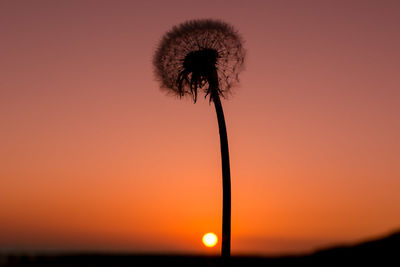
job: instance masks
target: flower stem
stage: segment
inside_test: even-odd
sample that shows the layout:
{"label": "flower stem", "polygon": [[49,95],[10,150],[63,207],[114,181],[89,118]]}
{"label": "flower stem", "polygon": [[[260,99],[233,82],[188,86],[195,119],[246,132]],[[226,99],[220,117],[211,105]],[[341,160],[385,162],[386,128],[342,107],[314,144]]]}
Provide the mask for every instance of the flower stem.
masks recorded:
{"label": "flower stem", "polygon": [[221,152],[222,172],[223,194],[223,203],[222,226],[222,238],[221,255],[223,260],[226,260],[230,258],[231,250],[231,185],[230,172],[229,151],[228,144],[227,133],[224,115],[219,95],[217,90],[213,90],[211,93],[212,100],[213,100],[217,116],[218,124],[219,128],[220,144]]}

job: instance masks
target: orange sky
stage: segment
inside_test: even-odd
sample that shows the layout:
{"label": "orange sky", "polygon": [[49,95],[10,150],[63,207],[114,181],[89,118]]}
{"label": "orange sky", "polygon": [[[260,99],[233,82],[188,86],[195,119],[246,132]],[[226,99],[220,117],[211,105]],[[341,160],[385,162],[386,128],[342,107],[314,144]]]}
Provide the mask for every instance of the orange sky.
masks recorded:
{"label": "orange sky", "polygon": [[1,1],[0,9],[0,250],[18,249],[117,250],[143,252],[218,253],[219,247],[208,249],[201,244],[202,235],[207,232],[221,233],[222,191],[218,129],[215,112],[206,99],[194,104],[188,99],[181,100],[165,96],[154,79],[151,61],[156,46],[163,34],[175,24],[194,18],[220,18],[234,25],[243,35],[247,52],[246,69],[241,75],[240,87],[223,104],[226,116],[231,157],[232,187],[232,253],[275,253],[302,252],[338,242],[353,242],[396,230],[400,225],[400,167],[399,74],[400,66],[399,1],[245,1],[175,1],[75,1]]}

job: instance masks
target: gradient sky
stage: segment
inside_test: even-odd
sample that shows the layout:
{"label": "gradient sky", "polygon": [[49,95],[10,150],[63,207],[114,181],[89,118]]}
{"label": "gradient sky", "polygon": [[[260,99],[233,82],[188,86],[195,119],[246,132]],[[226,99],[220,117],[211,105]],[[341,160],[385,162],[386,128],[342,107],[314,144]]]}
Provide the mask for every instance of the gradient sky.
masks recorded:
{"label": "gradient sky", "polygon": [[3,0],[0,5],[0,250],[18,249],[117,250],[143,252],[218,253],[219,247],[208,249],[201,245],[201,236],[207,232],[221,233],[222,187],[217,119],[212,105],[202,98],[194,105],[190,100],[164,96],[153,76],[152,57],[161,36],[174,25],[194,18],[219,18],[233,24],[243,36],[247,52],[246,69],[242,72],[240,85],[224,104],[230,145],[232,182],[232,254],[245,253],[258,254],[301,252],[336,243],[354,242],[399,229],[400,223],[400,119],[400,64],[400,1],[241,1],[11,1]]}

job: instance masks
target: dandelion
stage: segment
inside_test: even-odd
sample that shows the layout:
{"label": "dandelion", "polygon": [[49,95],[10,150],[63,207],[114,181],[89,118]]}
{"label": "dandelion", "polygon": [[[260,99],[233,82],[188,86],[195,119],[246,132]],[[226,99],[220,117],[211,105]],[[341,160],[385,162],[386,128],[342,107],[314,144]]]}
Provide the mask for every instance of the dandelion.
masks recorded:
{"label": "dandelion", "polygon": [[214,103],[218,121],[220,140],[222,168],[223,192],[222,241],[221,253],[223,258],[230,258],[231,224],[231,189],[229,155],[226,126],[220,96],[224,97],[231,92],[231,88],[239,81],[238,76],[243,66],[245,53],[242,44],[242,40],[235,29],[227,23],[218,20],[205,19],[201,20],[191,20],[176,26],[163,37],[153,59],[156,77],[161,82],[161,88],[180,97],[190,95],[196,103],[199,92],[203,92],[205,97],[209,96],[209,101]]}

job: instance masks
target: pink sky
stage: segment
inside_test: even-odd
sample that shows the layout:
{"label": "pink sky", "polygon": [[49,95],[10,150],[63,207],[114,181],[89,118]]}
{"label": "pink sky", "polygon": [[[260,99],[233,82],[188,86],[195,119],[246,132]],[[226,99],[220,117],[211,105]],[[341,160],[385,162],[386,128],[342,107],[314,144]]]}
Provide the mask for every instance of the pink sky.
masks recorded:
{"label": "pink sky", "polygon": [[230,144],[232,181],[232,253],[277,253],[302,252],[338,242],[354,242],[399,229],[400,223],[400,145],[399,94],[400,69],[399,1],[219,1],[4,1],[0,2],[0,249],[93,249],[155,252],[216,253],[219,248],[207,249],[202,246],[201,237],[206,231],[220,234],[222,194],[218,131],[215,112],[206,100],[200,99],[195,105],[187,99],[180,100],[163,94],[153,76],[152,57],[161,36],[173,26],[189,19],[216,18],[229,22],[239,30],[245,40],[247,54],[245,71],[241,73],[239,86],[228,100],[223,100]]}

